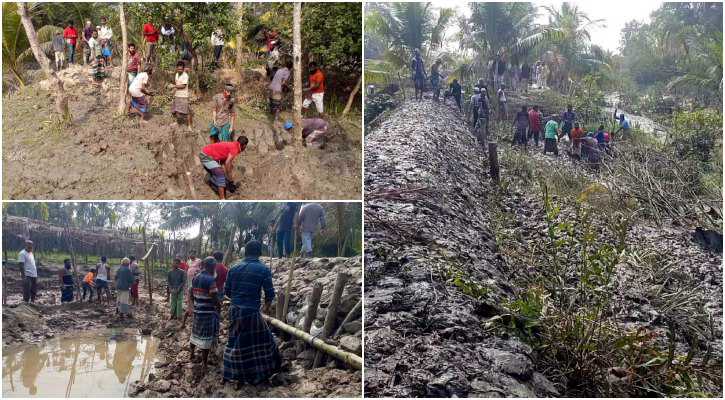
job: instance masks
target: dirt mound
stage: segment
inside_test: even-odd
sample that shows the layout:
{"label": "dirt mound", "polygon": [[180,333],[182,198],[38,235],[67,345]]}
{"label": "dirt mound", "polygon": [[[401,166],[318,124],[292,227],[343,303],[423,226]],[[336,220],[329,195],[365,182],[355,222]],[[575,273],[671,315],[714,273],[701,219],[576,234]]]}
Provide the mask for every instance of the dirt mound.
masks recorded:
{"label": "dirt mound", "polygon": [[[67,130],[54,116],[54,102],[47,80],[27,87],[7,97],[3,103],[3,190],[6,199],[193,199],[215,199],[216,195],[205,182],[205,173],[198,160],[199,149],[208,142],[210,94],[203,98],[190,97],[194,121],[191,133],[184,124],[172,128],[169,106],[172,94],[164,90],[150,100],[147,125],[139,125],[137,115],[116,119],[120,67],[107,70],[109,77],[100,88],[88,84],[88,67],[73,66],[58,73],[68,92],[72,123]],[[235,177],[240,185],[236,192],[228,194],[230,199],[358,199],[361,192],[361,125],[356,122],[330,120],[328,146],[324,149],[308,149],[277,126],[268,124],[266,112],[266,84],[262,81],[240,86],[237,133],[248,135],[251,145],[235,161]],[[239,82],[241,78],[234,70],[219,70],[218,79]],[[291,119],[291,113],[284,112],[281,119]]]}
{"label": "dirt mound", "polygon": [[452,396],[487,397],[494,396],[521,397],[558,395],[553,385],[534,369],[532,348],[517,339],[502,340],[480,329],[488,318],[475,313],[480,304],[476,298],[485,292],[489,299],[509,300],[513,293],[507,281],[513,272],[498,253],[485,200],[491,190],[488,174],[483,165],[484,154],[457,114],[447,107],[427,101],[407,101],[395,114],[366,136],[366,156],[365,299],[366,363],[365,396],[434,397]]}

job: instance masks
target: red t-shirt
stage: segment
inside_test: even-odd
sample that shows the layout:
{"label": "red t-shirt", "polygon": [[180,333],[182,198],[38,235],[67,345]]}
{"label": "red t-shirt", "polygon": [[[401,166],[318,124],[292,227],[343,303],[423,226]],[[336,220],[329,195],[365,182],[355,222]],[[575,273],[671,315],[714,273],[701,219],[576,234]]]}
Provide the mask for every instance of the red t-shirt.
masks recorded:
{"label": "red t-shirt", "polygon": [[234,158],[241,150],[241,144],[237,141],[233,141],[231,142],[219,142],[207,145],[202,148],[201,152],[217,161],[226,160],[226,159],[230,153]]}
{"label": "red t-shirt", "polygon": [[536,111],[532,109],[532,110],[529,111],[529,130],[536,131],[540,130],[540,114]]}
{"label": "red t-shirt", "polygon": [[579,129],[571,129],[570,134],[572,139],[573,145],[578,146],[580,143],[583,136],[583,132],[582,128],[577,128]]}
{"label": "red t-shirt", "polygon": [[610,134],[608,132],[604,132],[604,141],[608,143],[610,140]]}
{"label": "red t-shirt", "polygon": [[146,42],[154,42],[158,41],[159,36],[158,32],[150,23],[146,23],[143,28],[142,32],[142,36],[143,35],[149,34],[148,35],[144,37],[146,38]]}
{"label": "red t-shirt", "polygon": [[74,45],[76,44],[76,39],[78,36],[78,32],[76,28],[69,26],[65,28],[64,33],[64,38],[69,39],[70,39],[70,43]]}
{"label": "red t-shirt", "polygon": [[312,86],[316,83],[319,82],[319,87],[311,92],[315,94],[324,92],[324,76],[322,72],[318,69],[315,73],[310,75],[309,78],[310,86]]}
{"label": "red t-shirt", "polygon": [[222,263],[217,263],[216,266],[216,275],[215,280],[217,288],[222,292],[223,292],[224,284],[227,277],[228,270],[226,266]]}

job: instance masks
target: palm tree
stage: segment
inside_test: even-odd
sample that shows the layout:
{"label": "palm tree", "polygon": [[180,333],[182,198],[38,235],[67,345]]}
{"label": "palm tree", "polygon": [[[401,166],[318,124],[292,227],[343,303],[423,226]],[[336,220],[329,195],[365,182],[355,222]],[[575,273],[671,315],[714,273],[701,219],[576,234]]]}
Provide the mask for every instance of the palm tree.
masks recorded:
{"label": "palm tree", "polygon": [[707,94],[714,94],[722,103],[723,77],[723,36],[722,31],[715,33],[712,37],[708,37],[701,35],[687,40],[691,49],[696,50],[691,52],[688,58],[689,62],[686,64],[677,77],[673,78],[667,85],[667,90],[670,91],[680,87],[685,87],[691,89],[696,92],[703,92]]}
{"label": "palm tree", "polygon": [[[2,9],[2,65],[10,71],[16,79],[20,87],[25,87],[25,82],[22,76],[22,66],[33,58],[33,52],[23,27],[18,11],[18,5],[14,2],[3,2]],[[45,25],[37,30],[37,35],[40,42],[40,46],[46,54],[50,49],[50,45],[54,31],[59,28],[51,25]],[[33,14],[37,11],[40,3],[36,3],[28,7],[28,13]]]}

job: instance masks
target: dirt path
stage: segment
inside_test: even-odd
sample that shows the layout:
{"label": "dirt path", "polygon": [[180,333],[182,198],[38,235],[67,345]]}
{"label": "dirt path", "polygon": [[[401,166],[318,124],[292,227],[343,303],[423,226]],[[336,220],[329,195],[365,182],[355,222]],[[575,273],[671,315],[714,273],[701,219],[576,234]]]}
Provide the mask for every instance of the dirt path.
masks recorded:
{"label": "dirt path", "polygon": [[[149,303],[148,295],[141,290],[140,306],[132,310],[135,319],[122,323],[118,322],[110,307],[102,307],[94,303],[73,303],[60,306],[57,288],[53,285],[55,266],[40,268],[41,286],[38,304],[20,303],[17,278],[8,270],[8,281],[3,283],[12,287],[8,297],[8,305],[3,307],[3,341],[4,345],[27,343],[39,344],[50,338],[59,337],[81,330],[112,328],[136,328],[161,340],[156,353],[158,360],[144,382],[130,382],[129,396],[135,397],[361,397],[362,372],[351,370],[336,360],[330,360],[323,368],[307,369],[316,354],[308,348],[298,352],[293,342],[276,336],[283,355],[283,371],[272,378],[271,382],[244,386],[238,389],[231,383],[221,384],[221,358],[226,341],[227,307],[223,308],[220,323],[220,341],[211,356],[217,366],[212,366],[206,375],[200,375],[198,365],[188,362],[188,340],[192,325],[188,323],[182,329],[178,320],[168,321],[169,305],[165,300],[165,292],[160,282],[155,290],[153,305]],[[338,316],[340,321],[361,297],[361,258],[302,259],[297,266],[289,308],[291,316],[299,315],[304,306],[305,297],[311,290],[311,282],[318,280],[323,286],[323,294],[316,324],[321,325],[334,283],[334,278],[339,271],[349,273],[352,277],[346,286]],[[341,337],[334,343],[361,355],[361,325],[358,321],[357,328],[344,328]],[[275,287],[280,291],[286,284],[288,261],[273,260],[269,263],[275,276]],[[358,343],[358,348],[344,347],[351,343]]]}
{"label": "dirt path", "polygon": [[[503,179],[507,181],[507,190],[491,186],[483,154],[456,110],[426,101],[407,101],[394,114],[366,136],[366,212],[365,259],[366,361],[365,394],[372,397],[395,396],[567,396],[567,388],[548,380],[538,366],[536,351],[517,337],[482,328],[493,317],[492,308],[505,307],[516,299],[524,272],[533,268],[530,251],[545,240],[544,208],[539,185],[518,180],[504,153],[513,154],[507,143],[499,143]],[[706,336],[717,357],[715,363],[722,363],[722,255],[707,252],[692,241],[689,231],[673,227],[660,228],[640,220],[628,231],[627,240],[640,255],[655,254],[673,273],[666,283],[655,281],[648,270],[632,262],[617,265],[613,302],[618,322],[626,329],[648,329],[660,344],[667,343],[667,327],[658,292],[667,293],[690,289],[692,305],[713,316],[713,333]],[[515,154],[537,160],[537,167],[573,171],[577,167],[569,157],[542,156],[541,147]],[[561,207],[561,220],[576,218],[572,205],[563,199],[554,199]],[[683,357],[689,347],[687,338],[678,333],[677,350]],[[697,357],[702,357],[708,344],[702,343]],[[710,394],[717,395],[721,389],[709,387]],[[595,223],[597,232],[602,230],[601,223]]]}
{"label": "dirt path", "polygon": [[[171,118],[168,114],[170,95],[158,96],[151,101],[149,124],[139,125],[137,115],[119,119],[115,117],[118,67],[101,88],[91,88],[85,82],[86,69],[76,67],[60,73],[70,94],[71,126],[66,130],[53,120],[53,97],[38,84],[33,84],[3,100],[3,199],[193,199],[192,191],[198,199],[216,199],[215,195],[205,182],[205,173],[198,160],[199,149],[208,142],[208,123],[211,113],[207,99],[191,99],[194,120],[192,133],[184,126],[170,127]],[[361,194],[361,126],[351,118],[341,121],[331,120],[331,136],[325,149],[307,149],[280,128],[268,124],[264,112],[239,102],[237,131],[250,137],[250,146],[235,161],[234,175],[241,186],[228,197],[234,199],[356,199]],[[242,79],[229,71],[220,71],[219,76],[237,83]],[[245,81],[242,86],[254,90],[264,84]],[[233,74],[236,81],[226,78]],[[282,118],[292,118],[287,112]]]}

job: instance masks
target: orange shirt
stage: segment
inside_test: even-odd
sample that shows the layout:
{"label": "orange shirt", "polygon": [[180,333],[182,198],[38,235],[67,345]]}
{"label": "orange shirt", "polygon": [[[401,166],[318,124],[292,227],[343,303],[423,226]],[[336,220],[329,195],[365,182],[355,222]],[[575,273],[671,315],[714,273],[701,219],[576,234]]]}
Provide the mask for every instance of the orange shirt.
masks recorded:
{"label": "orange shirt", "polygon": [[90,272],[86,274],[83,280],[83,282],[91,284],[93,284],[94,278],[93,274],[94,273]]}
{"label": "orange shirt", "polygon": [[309,75],[309,78],[310,86],[312,86],[316,83],[320,83],[318,88],[313,90],[312,92],[313,94],[322,93],[324,92],[324,76],[322,72],[318,69],[314,74]]}
{"label": "orange shirt", "polygon": [[583,136],[583,130],[580,128],[576,129],[572,129],[570,133],[572,140],[572,142],[574,146],[578,146],[580,143]]}

